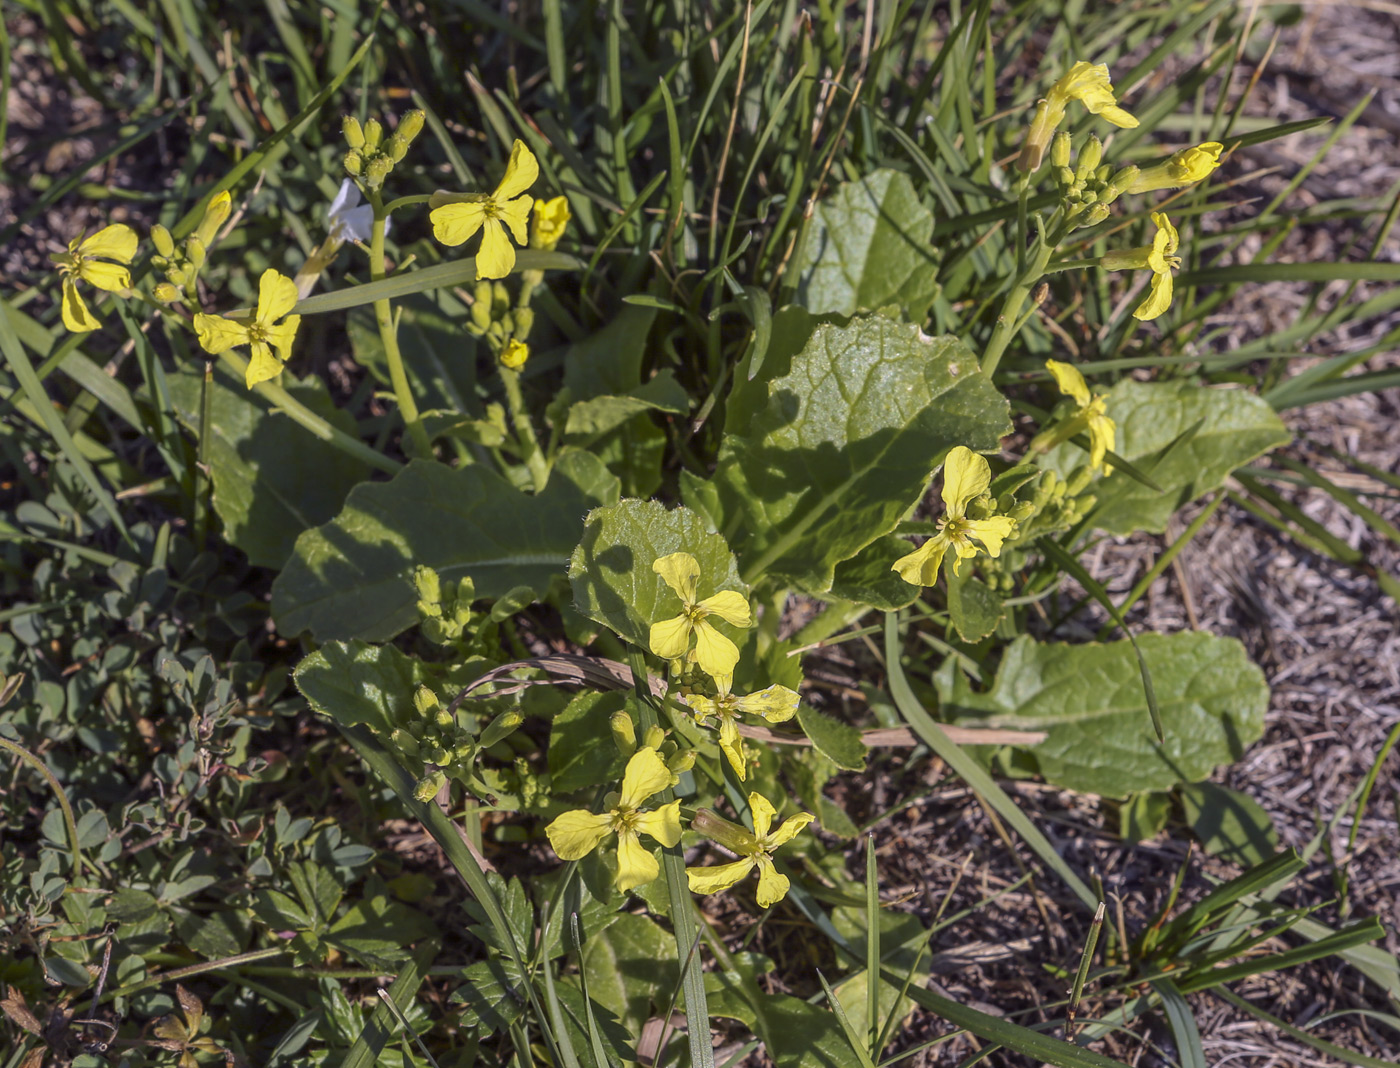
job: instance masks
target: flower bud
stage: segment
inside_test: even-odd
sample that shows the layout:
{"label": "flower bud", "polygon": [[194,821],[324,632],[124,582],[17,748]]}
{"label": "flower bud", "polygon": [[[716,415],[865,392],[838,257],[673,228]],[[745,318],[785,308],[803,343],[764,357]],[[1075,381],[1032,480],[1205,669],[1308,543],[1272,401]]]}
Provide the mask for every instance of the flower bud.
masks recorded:
{"label": "flower bud", "polygon": [[505,367],[516,371],[525,364],[530,354],[529,346],[513,337],[507,344],[499,357],[500,363]]}
{"label": "flower bud", "polygon": [[1094,226],[1106,220],[1111,214],[1110,208],[1105,204],[1099,203],[1092,206],[1086,214],[1082,225],[1087,226]]}
{"label": "flower bud", "polygon": [[361,175],[363,167],[361,154],[358,151],[352,150],[345,155],[343,162],[344,168],[349,175],[357,177]]}
{"label": "flower bud", "polygon": [[382,185],[385,178],[392,169],[393,163],[387,156],[374,156],[365,167],[365,175],[366,184],[372,189],[377,189]]}
{"label": "flower bud", "polygon": [[630,758],[637,749],[636,741],[635,726],[629,714],[624,710],[619,710],[610,718],[610,727],[613,739],[622,756]]}
{"label": "flower bud", "polygon": [[219,231],[231,214],[231,194],[225,190],[215,195],[210,201],[194,236],[198,238],[206,247],[212,245],[217,237]]}
{"label": "flower bud", "polygon": [[197,233],[192,235],[187,239],[186,250],[188,259],[192,267],[197,271],[202,268],[206,261],[207,253],[205,245]]}
{"label": "flower bud", "polygon": [[1065,168],[1070,164],[1071,149],[1071,138],[1069,132],[1061,131],[1056,133],[1052,142],[1050,155],[1052,167]]}
{"label": "flower bud", "polygon": [[385,153],[396,163],[402,161],[408,152],[409,143],[396,133],[389,137],[384,146]]}
{"label": "flower bud", "polygon": [[423,778],[414,786],[414,798],[421,803],[431,802],[446,783],[446,775],[440,770],[435,770]]}
{"label": "flower bud", "polygon": [[513,333],[522,339],[527,338],[533,328],[534,318],[534,312],[529,306],[515,308],[512,317]]}
{"label": "flower bud", "polygon": [[383,129],[381,123],[376,119],[371,118],[363,126],[364,148],[375,149],[380,146],[383,135]]}
{"label": "flower bud", "polygon": [[1081,181],[1092,175],[1099,166],[1102,158],[1103,148],[1102,143],[1097,136],[1091,135],[1079,152],[1077,163],[1077,175]]}
{"label": "flower bud", "polygon": [[646,730],[643,736],[643,746],[648,748],[659,749],[662,743],[665,739],[665,730],[659,726],[652,726]]}
{"label": "flower bud", "polygon": [[359,122],[354,116],[346,115],[342,121],[342,131],[347,143],[352,150],[359,150],[365,146],[366,138],[363,130]]}
{"label": "flower bud", "polygon": [[666,766],[673,776],[678,776],[683,774],[694,766],[696,759],[696,752],[692,749],[687,749],[676,753],[666,760]]}
{"label": "flower bud", "polygon": [[415,109],[404,114],[400,120],[396,133],[404,142],[406,146],[412,142],[423,129],[425,122],[425,113],[421,110]]}
{"label": "flower bud", "polygon": [[1136,166],[1128,166],[1116,172],[1111,178],[1109,183],[1112,190],[1114,199],[1126,192],[1134,192],[1142,173],[1140,168]]}
{"label": "flower bud", "polygon": [[150,237],[160,255],[166,257],[174,256],[174,242],[168,230],[163,225],[157,224],[151,228]]}
{"label": "flower bud", "polygon": [[180,293],[177,287],[168,282],[161,282],[155,286],[154,293],[157,300],[163,303],[172,303],[180,299]]}
{"label": "flower bud", "polygon": [[512,709],[498,715],[483,731],[480,738],[480,745],[485,748],[492,746],[503,740],[516,730],[523,723],[524,715],[517,709]]}
{"label": "flower bud", "polygon": [[691,829],[723,846],[732,852],[742,855],[748,855],[757,851],[758,842],[754,835],[746,828],[727,820],[708,809],[699,809],[691,822]]}
{"label": "flower bud", "polygon": [[189,279],[187,274],[183,268],[179,267],[171,267],[166,273],[167,281],[176,286],[183,287],[188,283]]}
{"label": "flower bud", "polygon": [[1030,519],[1036,512],[1036,508],[1034,503],[1030,501],[1022,501],[1017,503],[1011,508],[1006,510],[1006,513],[1019,524],[1023,523]]}
{"label": "flower bud", "polygon": [[424,611],[424,604],[436,610],[428,613],[434,615],[440,615],[441,590],[439,574],[432,568],[424,565],[420,565],[414,569],[413,581],[417,595],[420,601],[420,611]]}
{"label": "flower bud", "polygon": [[483,300],[478,297],[471,306],[471,317],[473,325],[479,330],[483,332],[491,326],[492,321],[490,304],[489,300]]}

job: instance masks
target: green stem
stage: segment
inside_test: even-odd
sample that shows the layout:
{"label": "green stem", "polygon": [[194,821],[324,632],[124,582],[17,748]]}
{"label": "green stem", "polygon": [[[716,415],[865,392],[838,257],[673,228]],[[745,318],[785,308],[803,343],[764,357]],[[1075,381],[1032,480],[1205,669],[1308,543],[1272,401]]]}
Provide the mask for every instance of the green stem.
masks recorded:
{"label": "green stem", "polygon": [[204,550],[208,523],[209,500],[208,496],[210,479],[207,455],[208,451],[207,440],[211,424],[213,361],[206,358],[204,375],[202,380],[195,480],[195,519],[194,540],[198,551]]}
{"label": "green stem", "polygon": [[[271,381],[264,381],[253,388],[296,422],[327,443],[385,473],[393,475],[402,469],[402,465],[335,427],[295,399],[282,387]],[[247,361],[232,351],[226,351],[218,357],[241,381],[246,378]]]}
{"label": "green stem", "polygon": [[398,198],[388,203],[384,208],[384,213],[387,218],[401,208],[414,205],[427,203],[433,198],[428,193],[419,195],[411,195]]}
{"label": "green stem", "polygon": [[500,370],[520,454],[530,472],[535,492],[539,493],[543,491],[549,479],[550,469],[540,446],[527,410],[524,404],[520,383],[520,376],[517,370],[502,366]]}
{"label": "green stem", "polygon": [[1043,275],[1053,249],[1043,239],[1036,255],[1007,296],[997,320],[997,324],[982,358],[982,371],[989,379],[994,374],[1007,347],[1019,328],[1021,309],[1033,286]]}
{"label": "green stem", "polygon": [[56,795],[59,802],[69,839],[72,861],[72,878],[76,879],[80,876],[82,867],[82,857],[74,814],[65,792],[55,776],[39,758],[17,744],[0,736],[0,748],[8,750],[27,763],[42,775]]}
{"label": "green stem", "polygon": [[[431,442],[423,425],[412,393],[397,340],[397,335],[389,299],[380,299],[373,303],[374,313],[387,360],[393,391],[412,443],[414,453],[425,458],[432,458]],[[384,249],[384,238],[388,213],[377,190],[368,190],[367,195],[374,212],[370,249],[370,273],[372,282],[382,281],[386,276]]]}

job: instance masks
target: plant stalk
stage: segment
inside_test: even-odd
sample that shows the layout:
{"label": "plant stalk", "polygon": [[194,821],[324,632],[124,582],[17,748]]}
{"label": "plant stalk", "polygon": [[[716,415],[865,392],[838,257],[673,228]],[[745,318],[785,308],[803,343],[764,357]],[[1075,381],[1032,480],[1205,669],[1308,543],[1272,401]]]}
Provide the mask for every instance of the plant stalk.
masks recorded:
{"label": "plant stalk", "polygon": [[[389,300],[381,299],[372,303],[376,320],[388,364],[392,388],[412,444],[412,453],[425,458],[432,458],[431,442],[423,425],[410,386],[397,340],[397,333]],[[371,281],[378,282],[386,277],[384,250],[384,238],[388,215],[378,190],[368,190],[367,195],[374,212],[370,249],[370,267]]]}

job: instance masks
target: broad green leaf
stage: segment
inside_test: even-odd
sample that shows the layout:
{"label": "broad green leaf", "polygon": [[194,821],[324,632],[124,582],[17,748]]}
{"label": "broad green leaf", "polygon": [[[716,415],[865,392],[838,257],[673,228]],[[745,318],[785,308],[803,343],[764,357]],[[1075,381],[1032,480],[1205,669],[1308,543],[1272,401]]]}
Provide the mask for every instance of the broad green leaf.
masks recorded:
{"label": "broad green leaf", "polygon": [[642,367],[646,351],[647,336],[658,312],[653,308],[624,305],[615,317],[596,333],[570,346],[565,356],[564,385],[575,403],[606,395],[628,395],[643,384]]}
{"label": "broad green leaf", "polygon": [[557,796],[585,787],[620,781],[624,763],[611,735],[610,722],[612,715],[624,708],[627,695],[622,691],[599,692],[586,691],[576,695],[551,723],[548,762],[551,779],[551,791]]}
{"label": "broad green leaf", "polygon": [[803,731],[817,749],[843,770],[865,771],[867,751],[859,730],[803,703],[799,704],[796,718]]}
{"label": "broad green leaf", "polygon": [[[913,1012],[917,1005],[908,996],[900,997],[902,985],[889,981],[888,974],[895,973],[902,978],[914,972],[913,986],[922,986],[928,979],[928,955],[919,953],[930,937],[928,930],[918,918],[902,912],[881,910],[879,914],[880,951],[883,968],[878,981],[878,1028],[883,1028],[891,1012],[898,1008],[895,1026],[890,1034],[898,1034],[899,1024]],[[869,971],[862,970],[836,986],[836,992],[851,1024],[859,1034],[869,1034],[868,991]],[[832,910],[832,924],[848,939],[851,951],[859,956],[865,955],[867,918],[863,909],[841,906]]]}
{"label": "broad green leaf", "polygon": [[486,1035],[504,1031],[519,1019],[529,1004],[524,988],[528,981],[509,958],[495,958],[473,963],[462,973],[466,982],[452,994],[450,1000],[463,1005],[463,1024],[468,1027],[480,1027]]}
{"label": "broad green leaf", "polygon": [[772,966],[767,959],[751,953],[736,953],[730,957],[735,969],[705,973],[704,980],[709,1013],[713,1016],[740,1020],[764,1043],[768,1054],[778,1068],[850,1068],[851,1050],[834,1014],[824,1006],[814,1005],[788,994],[768,994],[761,991],[755,980],[756,973],[770,971]]}
{"label": "broad green leaf", "polygon": [[[277,412],[262,395],[239,386],[230,388],[223,376],[216,373],[210,382],[210,412],[206,456],[213,485],[213,506],[223,523],[227,539],[245,552],[253,565],[280,569],[287,561],[301,532],[333,519],[353,488],[373,475],[369,466],[318,438],[296,422]],[[287,374],[282,385],[297,400],[338,429],[356,435],[354,418],[334,406],[322,382],[313,375],[299,381]],[[197,435],[199,431],[203,374],[183,372],[168,376],[171,399],[181,422]]]}
{"label": "broad green leaf", "polygon": [[767,383],[767,403],[751,420],[745,433],[727,436],[715,475],[728,536],[743,558],[745,577],[754,580],[765,575],[789,579],[815,594],[831,590],[835,566],[890,532],[925,492],[932,471],[955,444],[990,452],[1010,428],[1007,402],[980,372],[975,356],[955,337],[930,338],[915,327],[872,315],[841,326],[820,324],[791,363],[788,373]]}
{"label": "broad green leaf", "polygon": [[965,641],[974,643],[993,633],[1006,614],[1000,596],[975,577],[970,567],[958,576],[951,567],[944,567],[947,586],[947,601],[950,617],[960,637]]}
{"label": "broad green leaf", "polygon": [[891,611],[906,607],[920,596],[921,588],[907,583],[891,568],[895,561],[912,551],[913,543],[893,535],[886,535],[867,546],[854,556],[837,564],[829,593],[831,597],[866,605],[882,611]]}
{"label": "broad green leaf", "polygon": [[437,928],[424,914],[401,902],[393,901],[382,895],[356,901],[325,933],[322,940],[344,951],[350,958],[373,967],[380,967],[401,962],[411,955],[411,946],[421,939],[438,935]]}
{"label": "broad green leaf", "polygon": [[[739,579],[736,563],[723,537],[712,532],[698,514],[683,507],[670,510],[658,502],[631,499],[597,509],[587,516],[582,540],[572,554],[568,571],[577,610],[618,633],[623,638],[644,649],[649,647],[648,637],[651,624],[680,614],[681,600],[651,568],[656,559],[677,552],[686,551],[696,558],[701,572],[696,594],[701,600],[725,589],[748,595],[748,589]],[[721,621],[711,621],[742,645],[743,636]]]}
{"label": "broad green leaf", "polygon": [[1009,646],[993,683],[986,693],[975,693],[951,664],[937,678],[944,711],[960,724],[1044,730],[1048,737],[1029,751],[1046,781],[1071,789],[1120,798],[1139,790],[1159,790],[1205,778],[1215,767],[1241,759],[1245,747],[1261,736],[1269,692],[1262,674],[1237,640],[1194,632],[1151,634],[1138,639],[1141,651],[1152,673],[1166,738],[1160,746],[1153,735],[1137,661],[1128,642],[1076,645],[1038,642],[1024,635]]}
{"label": "broad green leaf", "polygon": [[1261,806],[1246,794],[1208,782],[1182,785],[1180,793],[1186,820],[1207,852],[1245,867],[1252,867],[1274,856],[1279,851],[1279,838],[1271,818]]}
{"label": "broad green leaf", "polygon": [[674,937],[645,915],[623,914],[598,935],[589,938],[583,946],[582,962],[590,996],[618,1017],[632,1034],[638,1034],[655,1007],[663,1009],[679,977]]}
{"label": "broad green leaf", "polygon": [[[1118,453],[1163,488],[1161,494],[1116,471],[1092,485],[1099,502],[1091,520],[1097,528],[1122,535],[1138,530],[1162,533],[1169,517],[1187,502],[1222,485],[1229,473],[1273,448],[1288,443],[1289,433],[1271,407],[1259,397],[1243,389],[1204,388],[1184,382],[1140,382],[1124,379],[1109,392],[1107,411],[1117,424]],[[1084,451],[1067,443],[1046,454],[1045,465],[1066,476],[1087,460]],[[1198,422],[1202,424],[1194,434],[1173,446],[1173,441]]]}
{"label": "broad green leaf", "polygon": [[[399,319],[397,339],[413,396],[423,411],[439,411],[467,419],[482,414],[477,394],[479,345],[460,326],[470,313],[450,288],[413,295],[397,303]],[[366,306],[349,313],[346,328],[357,363],[369,369],[384,389],[392,388],[387,357],[372,310]]]}
{"label": "broad green leaf", "polygon": [[881,168],[856,182],[845,183],[818,204],[805,240],[805,251],[799,283],[799,299],[814,316],[829,313],[848,315],[896,304],[912,322],[922,322],[937,291],[935,277],[937,266],[932,247],[933,215],[919,200],[909,177],[901,172]]}
{"label": "broad green leaf", "polygon": [[[541,495],[527,496],[481,465],[454,470],[435,462],[413,461],[391,481],[361,484],[351,493],[337,518],[300,536],[294,555],[274,584],[272,610],[280,631],[289,637],[308,631],[318,640],[357,638],[385,642],[417,621],[412,574],[417,565],[433,566],[445,582],[471,576],[478,597],[495,598],[520,585],[546,590],[553,575],[562,573],[570,552],[582,532],[582,518],[589,508],[616,493],[616,483],[600,470],[600,462],[585,455],[557,472]],[[587,473],[589,493],[567,476]]]}
{"label": "broad green leaf", "polygon": [[1125,841],[1138,842],[1152,839],[1165,828],[1171,811],[1171,799],[1169,793],[1162,791],[1141,791],[1129,795],[1119,808],[1119,834]]}
{"label": "broad green leaf", "polygon": [[424,677],[424,663],[408,656],[392,645],[370,645],[357,640],[348,642],[330,641],[303,659],[294,671],[294,680],[314,711],[328,716],[343,726],[365,725],[377,733],[384,734],[406,724],[413,713],[412,696]]}
{"label": "broad green leaf", "polygon": [[689,396],[669,368],[664,369],[647,382],[622,395],[604,394],[573,404],[569,411],[565,429],[571,440],[604,434],[636,416],[652,411],[659,411],[674,414],[685,414],[689,407]]}

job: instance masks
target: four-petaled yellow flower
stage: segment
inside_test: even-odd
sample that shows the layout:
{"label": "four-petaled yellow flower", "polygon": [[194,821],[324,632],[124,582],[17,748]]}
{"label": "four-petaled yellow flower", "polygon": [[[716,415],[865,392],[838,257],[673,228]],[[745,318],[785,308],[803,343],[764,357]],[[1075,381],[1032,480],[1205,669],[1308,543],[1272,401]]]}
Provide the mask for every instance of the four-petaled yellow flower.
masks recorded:
{"label": "four-petaled yellow flower", "polygon": [[748,798],[754,824],[753,832],[706,809],[699,810],[691,823],[692,829],[739,855],[741,859],[727,864],[704,867],[688,867],[686,871],[691,892],[709,895],[730,888],[744,878],[756,867],[758,871],[757,903],[766,909],[784,897],[790,886],[789,879],[776,871],[772,858],[773,851],[789,840],[815,818],[805,811],[791,816],[774,830],[771,825],[777,809],[767,799],[755,791]]}
{"label": "four-petaled yellow flower", "polygon": [[610,808],[602,813],[574,810],[561,814],[546,827],[546,834],[555,853],[566,862],[580,860],[594,849],[610,834],[615,833],[618,839],[618,870],[615,884],[624,891],[651,882],[659,873],[659,866],[654,856],[639,842],[639,834],[646,833],[666,847],[676,846],[681,836],[679,799],[645,812],[640,807],[648,798],[671,785],[672,775],[654,748],[646,747],[636,751],[627,764],[619,793],[609,795],[605,802]]}
{"label": "four-petaled yellow flower", "polygon": [[1100,259],[1100,265],[1107,270],[1117,270],[1150,268],[1154,274],[1149,295],[1132,313],[1139,321],[1149,321],[1162,315],[1170,305],[1173,292],[1173,270],[1180,267],[1181,261],[1175,254],[1179,246],[1179,234],[1164,212],[1154,212],[1151,216],[1157,228],[1152,245],[1123,250],[1110,251]]}
{"label": "four-petaled yellow flower", "polygon": [[894,562],[892,567],[905,581],[915,585],[930,586],[935,585],[943,557],[951,547],[955,553],[954,572],[959,573],[962,560],[976,555],[979,550],[974,538],[991,557],[999,556],[1003,542],[1015,529],[1015,520],[1007,516],[993,516],[983,519],[968,519],[965,514],[969,503],[986,492],[990,484],[990,468],[986,459],[963,446],[957,446],[950,451],[945,461],[942,497],[945,504],[945,515],[939,520],[937,533],[914,551]]}
{"label": "four-petaled yellow flower", "polygon": [[696,558],[687,552],[678,552],[656,559],[651,567],[679,597],[683,606],[679,616],[650,625],[649,644],[653,654],[668,660],[677,660],[689,652],[691,635],[696,639],[694,658],[705,672],[716,677],[731,676],[740,654],[736,645],[709,622],[707,617],[713,615],[736,627],[746,628],[752,625],[750,607],[745,597],[736,591],[724,590],[702,600],[697,600],[697,589],[700,571]]}
{"label": "four-petaled yellow flower", "polygon": [[1127,189],[1127,193],[1134,194],[1178,188],[1204,180],[1217,168],[1224,145],[1218,142],[1208,142],[1180,150],[1168,158],[1164,163],[1142,169],[1137,178]]}
{"label": "four-petaled yellow flower", "polygon": [[721,676],[716,678],[719,693],[713,698],[697,694],[684,695],[680,699],[691,708],[697,720],[702,723],[711,715],[717,716],[719,721],[719,745],[740,780],[746,779],[746,756],[738,727],[738,719],[746,713],[760,716],[771,723],[784,722],[795,715],[799,701],[799,695],[789,688],[779,685],[772,685],[761,691],[745,696],[737,696],[730,693],[731,676]]}
{"label": "four-petaled yellow flower", "polygon": [[1090,465],[1092,469],[1102,468],[1106,453],[1115,447],[1116,424],[1106,413],[1106,400],[1102,395],[1093,397],[1081,372],[1073,365],[1050,359],[1046,361],[1046,368],[1054,378],[1061,392],[1072,398],[1079,407],[1067,420],[1052,431],[1056,440],[1066,440],[1081,432],[1087,432],[1090,442]]}
{"label": "four-petaled yellow flower", "polygon": [[[100,323],[90,312],[77,289],[76,282],[82,280],[103,291],[118,292],[131,288],[131,278],[127,268],[136,254],[138,243],[137,234],[125,224],[112,224],[84,239],[80,236],[71,242],[66,253],[50,254],[62,277],[62,316],[65,326],[72,332],[88,332],[98,329]],[[117,263],[105,262],[97,256]]]}
{"label": "four-petaled yellow flower", "polygon": [[546,250],[554,250],[565,233],[571,217],[567,198],[563,195],[547,200],[537,200],[534,205],[534,212],[532,217],[529,243],[531,248]]}
{"label": "four-petaled yellow flower", "polygon": [[483,238],[476,258],[476,278],[498,279],[506,277],[515,265],[516,254],[505,232],[508,227],[517,244],[527,244],[529,215],[535,199],[524,193],[538,177],[538,162],[524,142],[516,139],[502,180],[492,194],[454,194],[439,192],[433,195],[430,215],[436,239],[448,246],[459,246],[481,229]]}
{"label": "four-petaled yellow flower", "polygon": [[278,375],[289,358],[301,316],[289,313],[300,299],[295,281],[270,268],[260,277],[257,307],[253,315],[237,317],[218,316],[201,313],[194,316],[194,327],[201,345],[210,355],[218,355],[235,346],[250,345],[251,355],[245,377],[248,388]]}
{"label": "four-petaled yellow flower", "polygon": [[1122,128],[1136,128],[1140,123],[1133,115],[1118,106],[1106,65],[1078,61],[1051,88],[1045,98],[1039,102],[1017,164],[1020,173],[1031,173],[1038,169],[1055,130],[1065,117],[1068,105],[1073,100],[1078,100],[1090,112]]}

